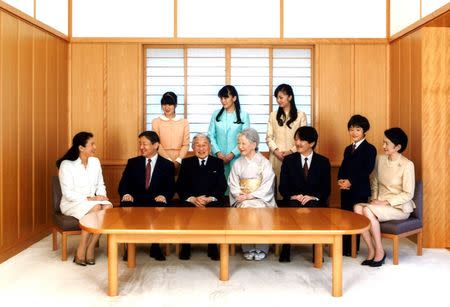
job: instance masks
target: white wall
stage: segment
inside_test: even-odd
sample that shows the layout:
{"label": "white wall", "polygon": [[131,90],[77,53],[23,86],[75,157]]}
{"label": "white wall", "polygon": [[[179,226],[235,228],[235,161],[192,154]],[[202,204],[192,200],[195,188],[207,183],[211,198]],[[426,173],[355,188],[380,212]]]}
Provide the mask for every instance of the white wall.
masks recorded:
{"label": "white wall", "polygon": [[72,35],[75,37],[173,37],[173,32],[174,2],[171,0],[77,0],[73,2],[73,20]]}
{"label": "white wall", "polygon": [[386,37],[386,2],[378,0],[316,0],[312,1],[308,0],[284,0],[284,36],[292,38],[298,37],[317,38],[382,38]]}

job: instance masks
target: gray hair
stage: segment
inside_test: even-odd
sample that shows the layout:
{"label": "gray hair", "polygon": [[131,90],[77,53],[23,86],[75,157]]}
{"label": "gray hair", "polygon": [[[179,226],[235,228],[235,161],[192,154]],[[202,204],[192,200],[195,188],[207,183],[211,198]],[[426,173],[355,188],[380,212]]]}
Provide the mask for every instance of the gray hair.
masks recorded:
{"label": "gray hair", "polygon": [[198,133],[193,137],[192,144],[193,146],[194,144],[198,139],[202,139],[202,138],[207,140],[210,145],[211,145],[211,141],[208,135],[207,135],[203,133]]}
{"label": "gray hair", "polygon": [[258,132],[255,129],[251,128],[247,128],[243,130],[239,133],[238,137],[243,136],[244,136],[251,142],[256,143],[256,147],[255,150],[257,153],[259,144],[260,141]]}

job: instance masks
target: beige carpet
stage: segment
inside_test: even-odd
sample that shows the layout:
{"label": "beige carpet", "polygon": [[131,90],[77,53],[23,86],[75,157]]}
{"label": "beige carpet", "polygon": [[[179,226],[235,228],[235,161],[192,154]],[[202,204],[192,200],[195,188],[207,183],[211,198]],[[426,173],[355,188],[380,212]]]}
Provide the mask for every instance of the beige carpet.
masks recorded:
{"label": "beige carpet", "polygon": [[[222,282],[218,280],[219,262],[212,262],[206,255],[206,246],[194,245],[191,261],[181,261],[173,254],[164,262],[158,262],[148,257],[148,246],[140,245],[137,250],[137,269],[128,269],[125,262],[119,262],[119,297],[107,297],[107,260],[105,254],[105,239],[103,238],[98,252],[96,265],[84,267],[77,266],[71,262],[78,237],[69,238],[70,259],[66,262],[60,261],[60,251],[51,251],[51,237],[49,236],[0,265],[0,301],[2,306],[78,306],[241,306],[248,307],[275,306],[404,306],[428,306],[433,300],[439,306],[448,304],[450,287],[450,252],[445,249],[424,249],[422,257],[415,255],[415,244],[405,239],[401,241],[399,265],[393,266],[390,241],[384,241],[388,256],[386,264],[379,268],[362,267],[363,255],[356,259],[344,257],[343,272],[343,296],[339,298],[331,297],[331,263],[326,253],[323,269],[313,269],[311,261],[311,248],[307,246],[295,246],[291,263],[281,265],[273,254],[262,262],[246,262],[239,253],[230,259],[230,281]],[[362,255],[366,252],[362,243]]]}

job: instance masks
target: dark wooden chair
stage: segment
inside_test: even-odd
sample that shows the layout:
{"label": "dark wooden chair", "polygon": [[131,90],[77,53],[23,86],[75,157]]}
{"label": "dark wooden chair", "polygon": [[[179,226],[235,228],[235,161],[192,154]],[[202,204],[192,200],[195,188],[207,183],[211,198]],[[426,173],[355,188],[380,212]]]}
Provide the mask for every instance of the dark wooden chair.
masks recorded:
{"label": "dark wooden chair", "polygon": [[62,195],[59,179],[57,176],[52,176],[52,193],[53,215],[52,239],[53,243],[53,250],[58,250],[57,235],[58,231],[61,235],[62,256],[61,257],[62,261],[67,261],[67,240],[68,236],[73,235],[79,235],[81,232],[78,219],[71,216],[67,216],[62,214],[60,210],[60,203]]}

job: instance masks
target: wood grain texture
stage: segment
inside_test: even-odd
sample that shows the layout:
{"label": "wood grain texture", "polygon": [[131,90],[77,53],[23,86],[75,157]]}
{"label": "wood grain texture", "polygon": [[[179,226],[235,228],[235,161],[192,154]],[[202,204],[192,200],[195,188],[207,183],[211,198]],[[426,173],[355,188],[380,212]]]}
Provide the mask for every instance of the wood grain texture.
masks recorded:
{"label": "wood grain texture", "polygon": [[[449,157],[448,153],[449,143],[449,123],[450,113],[449,100],[448,69],[450,65],[448,54],[448,28],[432,27],[423,29],[422,44],[422,117],[423,167],[424,193],[424,246],[445,247],[448,235],[446,231],[450,222],[447,213],[449,201],[448,195],[450,191],[449,170]],[[424,157],[434,157],[428,160]]]}
{"label": "wood grain texture", "polygon": [[[400,61],[400,73],[402,74],[402,78],[400,78],[399,91],[399,121],[397,122],[391,121],[391,127],[399,127],[403,129],[409,137],[411,133],[411,38],[408,36],[401,40],[400,41],[400,51],[399,55]],[[406,157],[410,158],[410,148],[409,145],[403,153]]]}
{"label": "wood grain texture", "polygon": [[142,107],[142,102],[139,98],[139,84],[143,76],[140,75],[140,58],[142,54],[139,44],[108,44],[107,49],[106,114],[106,130],[104,143],[107,150],[105,152],[105,159],[110,160],[127,159],[135,155],[137,150],[137,137],[140,132],[142,123],[139,120],[139,114]]}
{"label": "wood grain texture", "polygon": [[450,210],[448,209],[450,201],[449,190],[450,182],[449,178],[450,168],[448,148],[450,148],[448,119],[450,118],[449,101],[450,94],[448,76],[448,68],[450,64],[448,52],[448,45],[450,13],[448,12],[424,27],[401,38],[390,44],[391,52],[391,98],[390,107],[391,115],[390,125],[399,123],[409,136],[409,144],[405,155],[415,163],[416,179],[422,179],[424,183],[424,247],[444,247],[450,245]]}
{"label": "wood grain texture", "polygon": [[104,108],[103,104],[104,94],[104,48],[106,48],[104,44],[73,44],[71,55],[72,68],[71,73],[71,125],[70,130],[72,136],[81,131],[89,131],[93,133],[96,141],[97,149],[96,155],[100,158],[105,157],[103,145],[104,135]]}
{"label": "wood grain texture", "polygon": [[58,157],[62,156],[66,151],[69,147],[71,140],[68,139],[68,102],[67,104],[68,96],[68,44],[63,41],[59,40],[57,42],[57,96],[58,103],[57,110],[57,115],[56,115],[58,128],[57,132],[58,134],[57,139]]}
{"label": "wood grain texture", "polygon": [[102,165],[102,170],[105,183],[106,187],[107,195],[110,201],[116,206],[120,205],[120,197],[118,193],[118,188],[119,184],[123,171],[125,167],[125,164],[121,165],[112,166],[106,165]]}
{"label": "wood grain texture", "polygon": [[57,49],[58,47],[56,38],[47,34],[47,40],[46,79],[47,84],[46,89],[46,116],[47,120],[46,127],[46,136],[47,140],[46,153],[47,166],[46,171],[46,211],[47,225],[51,220],[52,209],[51,196],[52,195],[50,177],[57,175],[57,169],[54,162],[58,159],[58,148],[57,144],[58,136],[58,121],[57,117],[58,111],[58,97],[57,68],[58,70],[57,61]]}
{"label": "wood grain texture", "polygon": [[386,46],[380,45],[360,45],[355,47],[355,108],[354,113],[366,116],[369,120],[371,127],[367,135],[367,140],[371,143],[380,151],[382,147],[382,143],[383,133],[388,124],[387,117],[387,91],[386,87],[387,69]]}
{"label": "wood grain texture", "polygon": [[[55,153],[58,147],[55,135],[59,129],[54,123],[57,119],[56,111],[59,103],[67,106],[67,82],[59,83],[57,59],[61,59],[65,66],[62,80],[67,79],[67,43],[0,9],[0,189],[0,262],[16,254],[49,233],[49,196],[48,167],[54,167]],[[55,47],[59,42],[64,47],[60,54]],[[59,123],[67,132],[67,119]],[[61,96],[58,96],[59,89],[55,84],[61,84]],[[54,122],[48,123],[48,118]]]}
{"label": "wood grain texture", "polygon": [[410,35],[411,43],[411,101],[411,126],[409,134],[409,155],[415,166],[415,174],[417,179],[422,178],[422,124],[422,65],[421,61],[422,57],[421,44],[421,31],[416,31]]}
{"label": "wood grain texture", "polygon": [[34,28],[34,66],[33,70],[34,74],[33,103],[33,139],[34,145],[33,166],[34,188],[33,195],[34,207],[33,205],[34,217],[34,231],[46,224],[47,220],[46,213],[46,203],[47,199],[46,190],[48,180],[46,176],[47,164],[47,158],[46,153],[47,147],[46,132],[47,134],[46,123],[47,119],[46,108],[46,58],[47,47],[46,40],[46,34]]}
{"label": "wood grain texture", "polygon": [[33,130],[33,110],[32,106],[33,96],[31,89],[33,85],[33,27],[25,23],[19,23],[19,93],[18,102],[19,109],[18,132],[18,154],[19,162],[18,179],[19,189],[18,196],[19,218],[19,238],[25,238],[30,236],[33,230],[33,175],[32,177],[33,163],[32,156],[33,142],[31,134]]}
{"label": "wood grain texture", "polygon": [[[3,64],[4,59],[3,52],[0,52],[0,119],[2,118],[3,94],[2,96],[3,91],[2,87],[3,73],[1,68]],[[0,198],[0,250],[4,249],[3,248],[3,201],[1,196]],[[0,51],[2,50],[4,44],[2,39],[3,35],[3,13],[4,12],[0,11]],[[0,141],[0,169],[3,169],[3,142]],[[3,190],[2,186],[3,186],[2,176],[0,174],[0,195],[3,195]],[[2,126],[0,123],[0,137],[2,134]]]}
{"label": "wood grain texture", "polygon": [[2,233],[4,246],[12,245],[18,238],[18,208],[17,204],[18,194],[18,172],[17,141],[18,127],[17,123],[18,119],[18,57],[18,23],[16,19],[9,15],[3,14],[1,21],[2,35],[2,43],[0,52],[2,55],[1,69],[2,75],[2,111],[1,124],[2,160],[3,160],[1,173],[2,181],[2,216],[1,224],[3,229]]}
{"label": "wood grain texture", "polygon": [[389,126],[392,126],[392,123],[398,123],[400,116],[400,73],[400,44],[399,40],[394,42],[389,45],[390,51],[390,89],[389,122]]}
{"label": "wood grain texture", "polygon": [[318,76],[320,86],[318,90],[318,109],[316,110],[319,123],[319,135],[317,151],[329,158],[332,164],[339,164],[342,159],[342,152],[349,142],[347,130],[347,122],[352,113],[351,105],[352,95],[352,86],[351,82],[352,66],[352,45],[321,45],[317,55],[319,58]]}

